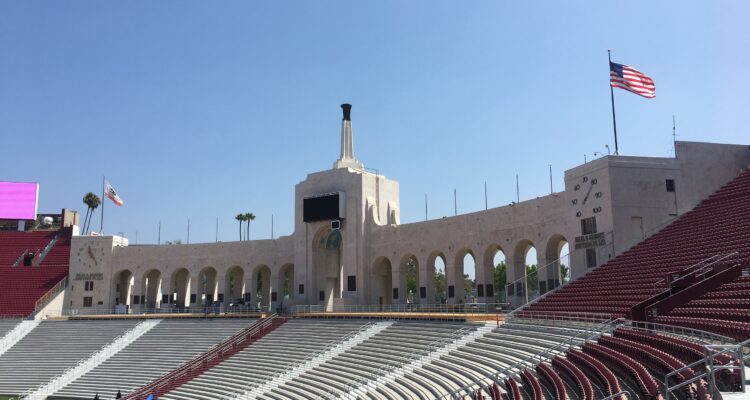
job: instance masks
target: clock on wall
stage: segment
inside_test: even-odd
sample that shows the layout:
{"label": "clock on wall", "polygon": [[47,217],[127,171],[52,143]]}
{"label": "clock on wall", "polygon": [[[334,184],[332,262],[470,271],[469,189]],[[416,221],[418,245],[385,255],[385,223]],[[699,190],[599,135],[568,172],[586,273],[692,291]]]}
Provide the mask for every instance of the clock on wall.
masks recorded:
{"label": "clock on wall", "polygon": [[99,267],[99,262],[101,262],[104,256],[104,249],[94,247],[89,245],[84,248],[79,248],[77,253],[78,261],[90,268],[93,267]]}
{"label": "clock on wall", "polygon": [[596,190],[598,181],[597,178],[590,178],[587,176],[581,177],[581,182],[576,184],[574,187],[574,191],[579,193],[571,201],[574,206],[577,206],[578,210],[576,213],[576,217],[581,217],[588,206],[594,214],[602,211],[602,207],[591,203],[595,203],[594,199],[600,199],[604,194],[600,191]]}

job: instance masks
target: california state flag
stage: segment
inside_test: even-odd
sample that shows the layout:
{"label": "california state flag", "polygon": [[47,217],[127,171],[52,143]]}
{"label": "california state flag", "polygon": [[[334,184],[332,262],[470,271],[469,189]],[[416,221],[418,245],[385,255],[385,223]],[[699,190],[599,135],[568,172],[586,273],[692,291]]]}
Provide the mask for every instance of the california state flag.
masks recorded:
{"label": "california state flag", "polygon": [[123,205],[123,201],[122,201],[117,193],[110,183],[105,179],[105,186],[104,195],[115,203],[116,205],[121,206]]}

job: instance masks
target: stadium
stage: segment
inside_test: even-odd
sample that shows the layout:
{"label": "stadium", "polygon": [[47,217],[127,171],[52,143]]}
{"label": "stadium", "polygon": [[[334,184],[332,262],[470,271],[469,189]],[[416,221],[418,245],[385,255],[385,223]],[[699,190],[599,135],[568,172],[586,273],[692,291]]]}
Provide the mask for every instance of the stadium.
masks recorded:
{"label": "stadium", "polygon": [[[703,399],[745,396],[750,330],[750,146],[677,141],[673,158],[607,155],[566,170],[564,191],[483,211],[401,225],[398,182],[364,168],[354,155],[351,104],[342,104],[340,155],[331,169],[312,173],[295,186],[295,229],[292,235],[266,240],[170,245],[131,245],[125,236],[82,233],[79,214],[64,208],[60,214],[38,214],[38,183],[2,182],[3,217],[0,235],[0,395],[24,399],[496,399]],[[529,249],[537,248],[537,269],[530,274],[525,265]],[[508,263],[500,287],[495,273],[499,254]],[[471,280],[463,276],[468,258],[477,268]]]}

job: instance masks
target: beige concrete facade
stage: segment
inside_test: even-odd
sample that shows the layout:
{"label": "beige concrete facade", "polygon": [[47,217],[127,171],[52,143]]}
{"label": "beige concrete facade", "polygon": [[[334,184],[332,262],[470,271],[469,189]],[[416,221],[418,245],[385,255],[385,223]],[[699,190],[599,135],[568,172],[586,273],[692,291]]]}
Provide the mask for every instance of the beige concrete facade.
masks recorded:
{"label": "beige concrete facade", "polygon": [[[65,296],[65,308],[83,311],[87,306],[112,309],[118,304],[127,304],[133,309],[195,306],[212,301],[226,305],[240,301],[272,307],[300,304],[336,305],[405,303],[411,301],[431,304],[437,301],[433,276],[437,258],[443,258],[447,284],[445,302],[492,302],[496,293],[508,291],[508,300],[517,305],[524,301],[523,275],[527,252],[533,246],[537,253],[537,266],[549,266],[539,272],[539,288],[542,292],[559,285],[558,266],[562,245],[569,242],[572,277],[576,278],[635,244],[695,205],[750,164],[750,146],[677,142],[675,158],[604,156],[565,172],[565,191],[498,208],[423,222],[400,224],[399,183],[367,171],[354,159],[351,135],[351,120],[342,122],[342,154],[333,169],[310,174],[295,187],[295,229],[292,235],[272,240],[199,244],[129,246],[127,239],[116,237],[74,237],[71,252],[70,283]],[[345,213],[339,230],[331,229],[330,221],[307,223],[303,221],[303,198],[334,192],[345,192]],[[463,286],[463,260],[470,253],[476,264],[475,297],[467,298]],[[494,288],[493,259],[499,250],[506,258],[508,288]],[[409,259],[417,265],[417,293],[407,294],[406,272]],[[581,220],[595,217],[595,231],[585,236]]]}

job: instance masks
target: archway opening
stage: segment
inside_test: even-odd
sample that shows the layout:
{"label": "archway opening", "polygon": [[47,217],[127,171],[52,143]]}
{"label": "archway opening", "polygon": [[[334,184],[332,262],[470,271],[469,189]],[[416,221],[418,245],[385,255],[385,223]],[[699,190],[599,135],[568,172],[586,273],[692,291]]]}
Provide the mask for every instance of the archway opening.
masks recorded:
{"label": "archway opening", "polygon": [[254,269],[253,276],[253,289],[255,293],[254,304],[260,308],[270,310],[271,304],[271,273],[270,268],[266,265],[259,265]]}
{"label": "archway opening", "polygon": [[171,300],[176,307],[182,308],[191,303],[190,286],[191,280],[189,271],[185,268],[180,268],[173,273],[171,278],[172,298]]}
{"label": "archway opening", "polygon": [[245,274],[243,268],[239,266],[233,266],[226,272],[225,293],[224,303],[233,305],[244,303],[243,293],[245,292],[245,286],[244,282]]}
{"label": "archway opening", "polygon": [[419,263],[415,255],[409,254],[401,258],[399,266],[399,276],[400,280],[399,287],[394,289],[392,296],[395,303],[397,299],[399,303],[416,304],[420,302],[419,289],[423,281],[420,276],[420,270]]}
{"label": "archway opening", "polygon": [[212,267],[206,267],[199,273],[198,282],[198,300],[202,306],[210,306],[213,302],[217,301],[218,289],[217,270]]}
{"label": "archway opening", "polygon": [[114,287],[113,294],[113,304],[131,306],[133,298],[134,276],[130,270],[123,270],[113,276],[113,280],[112,283]]}
{"label": "archway opening", "polygon": [[159,308],[161,304],[162,294],[162,275],[160,271],[155,269],[152,269],[144,274],[143,279],[143,290],[145,297],[144,308],[151,309]]}
{"label": "archway opening", "polygon": [[455,297],[459,303],[476,303],[478,294],[476,266],[474,255],[470,250],[465,250],[461,252],[464,253],[460,260],[461,267],[459,271],[461,275],[456,277],[455,286]]}
{"label": "archway opening", "polygon": [[286,264],[281,267],[279,272],[277,289],[278,291],[278,295],[281,299],[282,303],[287,300],[294,298],[294,289],[295,285],[294,274],[294,264]]}
{"label": "archway opening", "polygon": [[[448,285],[446,273],[446,260],[445,255],[441,252],[433,252],[428,259],[428,264],[425,270],[426,295],[426,303],[437,303],[442,304],[448,302]],[[420,298],[422,298],[422,293],[420,293]]]}
{"label": "archway opening", "polygon": [[555,288],[566,281],[566,277],[570,275],[568,271],[569,267],[569,246],[567,241],[563,235],[554,235],[548,240],[545,251],[545,262],[544,271],[539,270],[540,286],[540,293],[544,293]]}
{"label": "archway opening", "polygon": [[318,292],[315,295],[319,303],[329,308],[333,307],[334,299],[342,298],[343,286],[342,240],[343,241],[340,229],[331,229],[328,227],[323,227],[318,231],[313,240],[312,246],[313,252],[313,260],[315,281]]}
{"label": "archway opening", "polygon": [[371,275],[371,290],[372,296],[371,303],[379,305],[390,305],[392,302],[392,281],[393,277],[392,272],[392,266],[390,260],[386,257],[378,257],[373,264]]}
{"label": "archway opening", "polygon": [[430,297],[430,302],[438,304],[445,304],[448,300],[448,278],[446,274],[445,261],[445,255],[441,254],[436,257],[431,269],[430,267],[427,272],[433,276],[430,282],[432,285],[432,297]]}
{"label": "archway opening", "polygon": [[537,252],[533,243],[528,240],[522,240],[516,246],[514,250],[512,266],[509,272],[508,277],[507,292],[509,300],[514,306],[522,304],[538,296],[538,290],[537,257]]}
{"label": "archway opening", "polygon": [[494,302],[506,302],[506,291],[507,277],[506,258],[503,249],[497,244],[493,244],[486,249],[484,256],[484,264],[483,268],[484,274],[484,294],[485,302],[491,303]]}

